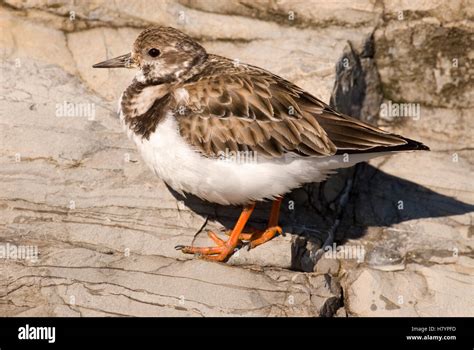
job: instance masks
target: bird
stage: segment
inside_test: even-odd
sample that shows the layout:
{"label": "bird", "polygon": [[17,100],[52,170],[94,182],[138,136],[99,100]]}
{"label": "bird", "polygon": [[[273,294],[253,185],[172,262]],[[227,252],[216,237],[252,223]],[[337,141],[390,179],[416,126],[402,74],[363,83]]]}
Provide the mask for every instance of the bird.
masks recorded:
{"label": "bird", "polygon": [[[181,195],[191,194],[211,203],[243,206],[241,214],[225,241],[212,231],[207,232],[214,244],[208,247],[201,247],[180,245],[175,248],[185,253],[198,255],[202,258],[222,262],[227,261],[243,242],[252,249],[283,233],[279,223],[279,211],[284,195],[306,183],[321,182],[340,168],[346,168],[378,156],[383,156],[403,151],[430,150],[423,143],[386,131],[341,113],[295,84],[262,68],[210,53],[191,37],[175,28],[163,26],[151,26],[140,33],[134,43],[131,52],[93,65],[93,68],[120,68],[137,69],[136,75],[120,97],[118,114],[121,122],[129,137],[136,145],[144,161],[158,177]],[[267,228],[263,230],[244,229],[257,203],[272,200]]]}

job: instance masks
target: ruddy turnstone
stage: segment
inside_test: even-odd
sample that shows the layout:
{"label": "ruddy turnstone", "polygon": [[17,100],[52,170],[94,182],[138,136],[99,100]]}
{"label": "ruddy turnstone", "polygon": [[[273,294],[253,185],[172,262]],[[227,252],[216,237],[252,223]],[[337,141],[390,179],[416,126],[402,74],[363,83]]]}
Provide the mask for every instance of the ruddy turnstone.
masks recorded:
{"label": "ruddy turnstone", "polygon": [[[119,106],[120,119],[130,138],[134,141],[148,166],[164,181],[177,192],[193,194],[207,201],[227,205],[243,205],[243,210],[227,241],[222,240],[213,231],[208,234],[216,245],[212,247],[178,246],[185,253],[200,254],[209,259],[220,261],[226,260],[241,241],[249,241],[251,249],[269,240],[281,232],[278,222],[281,199],[284,194],[308,182],[321,182],[337,169],[349,167],[375,157],[401,151],[429,149],[421,143],[380,129],[340,113],[294,84],[264,69],[208,53],[201,45],[185,34],[171,27],[152,27],[143,31],[135,41],[132,52],[94,65],[93,68],[139,68],[138,73],[123,94]],[[242,232],[257,202],[267,199],[273,200],[267,229],[263,231]],[[252,161],[239,161],[226,159],[229,154],[252,155]]]}

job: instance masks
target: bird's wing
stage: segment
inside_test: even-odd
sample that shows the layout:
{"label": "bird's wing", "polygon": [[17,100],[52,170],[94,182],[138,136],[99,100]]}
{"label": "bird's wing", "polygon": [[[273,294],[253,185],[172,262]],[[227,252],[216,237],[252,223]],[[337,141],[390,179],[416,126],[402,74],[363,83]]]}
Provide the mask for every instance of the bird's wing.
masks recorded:
{"label": "bird's wing", "polygon": [[175,115],[181,136],[195,148],[205,155],[211,157],[217,156],[226,151],[252,151],[267,157],[279,157],[286,153],[293,153],[303,156],[328,156],[345,151],[352,153],[382,148],[389,148],[407,144],[407,139],[386,132],[367,124],[339,113],[318,99],[291,83],[266,71],[247,70],[242,72],[236,71],[225,74],[208,75],[196,81],[186,83],[182,87],[186,90],[188,95],[182,105],[177,107]]}

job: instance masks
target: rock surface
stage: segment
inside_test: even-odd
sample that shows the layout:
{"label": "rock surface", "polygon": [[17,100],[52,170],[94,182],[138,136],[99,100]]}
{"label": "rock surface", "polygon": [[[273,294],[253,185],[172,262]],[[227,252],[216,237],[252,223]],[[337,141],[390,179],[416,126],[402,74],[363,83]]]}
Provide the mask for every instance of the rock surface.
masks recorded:
{"label": "rock surface", "polygon": [[[236,2],[190,0],[154,2],[92,1],[82,3],[7,0],[0,7],[1,90],[0,97],[0,247],[34,247],[40,253],[36,260],[15,258],[13,249],[0,265],[0,316],[95,316],[108,315],[157,316],[218,316],[241,315],[264,316],[474,316],[472,290],[474,283],[473,228],[474,190],[471,179],[474,167],[472,53],[465,49],[472,39],[473,8],[465,1],[362,1],[352,5],[349,0],[326,4],[288,1]],[[147,169],[121,129],[115,114],[117,98],[134,74],[127,70],[91,70],[91,64],[128,52],[136,35],[148,24],[172,25],[199,39],[209,51],[263,67],[293,81],[329,103],[336,77],[335,63],[344,64],[349,40],[360,63],[351,79],[363,78],[364,84],[352,85],[350,91],[362,90],[360,115],[393,131],[429,144],[433,152],[404,154],[378,159],[332,177],[327,183],[295,190],[285,199],[281,223],[288,234],[254,250],[241,249],[227,264],[210,263],[180,254],[173,246],[190,243],[198,231],[229,227],[239,211],[177,196]],[[418,103],[420,114],[411,118],[376,114],[380,100],[383,104]],[[335,247],[328,239],[328,231],[335,234],[334,241],[345,250],[322,255],[321,246]],[[264,225],[269,205],[259,206],[252,224]],[[210,243],[203,232],[195,238],[195,245]],[[82,108],[69,117],[65,111],[71,105]],[[374,45],[373,56],[363,47],[368,41]]]}

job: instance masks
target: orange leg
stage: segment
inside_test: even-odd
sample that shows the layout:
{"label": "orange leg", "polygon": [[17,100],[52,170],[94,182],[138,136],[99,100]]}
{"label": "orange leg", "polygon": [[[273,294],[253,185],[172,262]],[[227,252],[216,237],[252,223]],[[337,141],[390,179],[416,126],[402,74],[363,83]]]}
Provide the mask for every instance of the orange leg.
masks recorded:
{"label": "orange leg", "polygon": [[206,259],[218,261],[223,261],[230,257],[239,243],[239,237],[243,230],[255,207],[255,203],[252,203],[244,208],[228,240],[224,241],[218,237],[215,233],[211,232],[210,231],[209,236],[218,246],[210,247],[177,246],[176,249],[180,249],[183,253],[192,254],[201,254]]}
{"label": "orange leg", "polygon": [[[239,240],[244,241],[250,241],[249,250],[268,241],[275,237],[277,235],[282,233],[282,229],[278,225],[280,208],[282,200],[281,197],[273,201],[267,228],[266,230],[257,230],[253,229],[239,235]],[[225,234],[230,234],[233,232],[230,231]],[[211,234],[215,237],[217,236],[211,232]],[[215,239],[211,237],[213,240]]]}
{"label": "orange leg", "polygon": [[281,205],[282,201],[283,198],[281,196],[273,201],[270,215],[268,225],[268,227],[274,227],[278,225],[280,210]]}
{"label": "orange leg", "polygon": [[273,201],[267,229],[265,231],[256,234],[251,237],[249,249],[254,248],[272,239],[277,235],[282,233],[282,229],[278,225],[280,209],[282,198],[280,197]]}

